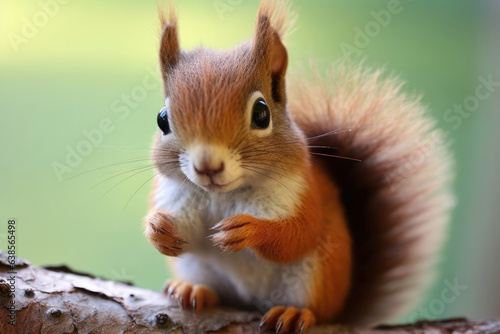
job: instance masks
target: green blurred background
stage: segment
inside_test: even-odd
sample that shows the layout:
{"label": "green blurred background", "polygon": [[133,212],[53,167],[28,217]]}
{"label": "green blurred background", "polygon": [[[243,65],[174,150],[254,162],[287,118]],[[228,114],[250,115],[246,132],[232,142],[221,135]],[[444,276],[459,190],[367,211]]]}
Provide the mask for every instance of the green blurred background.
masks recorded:
{"label": "green blurred background", "polygon": [[[156,129],[156,114],[163,104],[156,66],[158,34],[157,1],[62,1],[50,0],[32,1],[2,0],[0,7],[0,145],[1,152],[0,199],[1,218],[0,248],[5,249],[7,219],[12,216],[18,220],[18,255],[40,265],[65,263],[78,270],[113,279],[129,280],[142,287],[160,290],[169,273],[163,258],[142,236],[142,219],[147,210],[151,171],[140,172]],[[458,205],[454,212],[447,245],[440,266],[440,274],[432,290],[423,298],[422,306],[406,319],[465,315],[478,318],[500,316],[500,291],[497,287],[500,227],[499,212],[500,182],[496,174],[500,161],[496,144],[500,143],[499,120],[500,93],[495,91],[458,124],[444,119],[445,112],[474,94],[481,77],[500,81],[499,51],[500,11],[499,1],[421,1],[401,0],[398,13],[392,15],[389,23],[374,30],[369,40],[352,59],[374,67],[384,66],[407,81],[406,91],[423,94],[423,101],[454,142],[452,146],[457,161],[455,191]],[[298,15],[295,32],[286,40],[290,56],[290,70],[313,59],[325,70],[329,63],[344,56],[340,46],[345,43],[355,46],[356,31],[375,21],[374,13],[389,9],[391,1],[356,1],[296,0],[291,2]],[[217,0],[175,1],[179,14],[181,47],[190,49],[200,44],[214,48],[228,48],[251,37],[258,1]],[[69,150],[75,150],[81,141],[86,140],[85,131],[93,133],[97,144],[87,147],[81,161],[73,159],[73,167],[58,177],[53,164],[65,164]],[[443,290],[456,281],[461,285],[452,299],[443,299]],[[107,123],[108,133],[95,134],[103,122]],[[129,159],[141,161],[118,164]]]}

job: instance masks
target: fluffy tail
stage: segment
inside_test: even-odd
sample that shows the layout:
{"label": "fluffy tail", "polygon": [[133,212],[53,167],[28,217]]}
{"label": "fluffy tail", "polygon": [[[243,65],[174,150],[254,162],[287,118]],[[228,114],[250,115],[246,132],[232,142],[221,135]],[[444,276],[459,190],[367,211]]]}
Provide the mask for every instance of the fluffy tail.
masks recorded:
{"label": "fluffy tail", "polygon": [[[449,212],[453,202],[449,185],[452,175],[450,170],[451,160],[443,133],[435,128],[435,123],[425,115],[425,110],[417,99],[411,98],[401,92],[402,83],[395,79],[381,79],[381,73],[338,65],[332,72],[328,81],[319,80],[317,75],[311,82],[297,81],[291,83],[288,106],[292,116],[309,138],[313,156],[327,165],[340,187],[354,241],[355,258],[353,287],[343,313],[339,316],[338,321],[369,326],[392,320],[410,310],[418,302],[423,290],[429,283],[445,235]],[[332,157],[332,155],[354,158],[362,161],[356,161]]]}

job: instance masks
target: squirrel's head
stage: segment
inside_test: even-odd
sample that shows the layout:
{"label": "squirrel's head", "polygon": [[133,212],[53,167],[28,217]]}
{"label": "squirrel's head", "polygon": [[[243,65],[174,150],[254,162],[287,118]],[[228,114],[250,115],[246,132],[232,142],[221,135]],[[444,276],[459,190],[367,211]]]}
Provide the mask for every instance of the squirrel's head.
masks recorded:
{"label": "squirrel's head", "polygon": [[301,170],[306,152],[303,135],[289,116],[286,110],[285,76],[288,60],[287,51],[282,42],[286,10],[286,2],[265,1],[260,5],[254,36],[252,40],[226,51],[215,51],[200,47],[190,52],[180,51],[175,16],[171,14],[169,20],[162,19],[162,32],[159,57],[164,84],[165,106],[158,114],[159,131],[156,137],[153,157],[160,172],[169,177],[187,178],[193,183],[207,190],[229,191],[245,185],[255,185],[270,180],[285,183]]}

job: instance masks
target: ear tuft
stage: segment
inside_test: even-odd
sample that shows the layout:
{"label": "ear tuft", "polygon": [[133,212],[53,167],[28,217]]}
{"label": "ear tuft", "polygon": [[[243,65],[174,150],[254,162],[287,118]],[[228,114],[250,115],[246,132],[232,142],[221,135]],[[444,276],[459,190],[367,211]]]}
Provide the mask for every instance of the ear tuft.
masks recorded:
{"label": "ear tuft", "polygon": [[291,32],[290,29],[296,21],[296,15],[291,12],[290,7],[290,2],[287,0],[263,0],[260,5],[258,11],[258,22],[260,19],[265,17],[269,21],[270,25],[276,32],[281,40],[282,40]]}
{"label": "ear tuft", "polygon": [[160,22],[160,27],[163,32],[165,25],[170,24],[176,25],[177,19],[177,14],[174,6],[172,2],[168,0],[167,4],[168,8],[166,8],[163,6],[159,4],[157,5],[158,11],[158,15]]}
{"label": "ear tuft", "polygon": [[161,27],[161,34],[159,56],[161,70],[164,82],[166,82],[167,75],[177,63],[180,55],[180,50],[177,27],[177,18],[175,9],[173,6],[172,2],[168,2],[168,8],[164,9],[159,7],[158,11]]}

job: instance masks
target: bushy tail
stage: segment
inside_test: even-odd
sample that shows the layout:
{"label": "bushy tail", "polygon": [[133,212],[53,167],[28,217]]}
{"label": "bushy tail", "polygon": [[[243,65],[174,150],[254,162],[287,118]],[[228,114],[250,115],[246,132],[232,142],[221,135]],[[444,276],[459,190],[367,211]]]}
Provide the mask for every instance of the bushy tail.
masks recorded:
{"label": "bushy tail", "polygon": [[[396,79],[382,79],[381,71],[369,71],[337,64],[328,80],[321,80],[317,74],[309,83],[302,80],[290,83],[288,104],[291,115],[310,139],[311,151],[317,153],[313,156],[326,164],[340,187],[354,241],[355,258],[353,287],[344,312],[339,316],[338,321],[369,326],[392,320],[410,310],[416,304],[430,280],[446,231],[446,227],[453,202],[449,184],[452,177],[450,157],[443,133],[435,128],[435,122],[429,119],[418,99],[409,97],[401,91],[402,83]],[[362,161],[356,161],[331,157],[333,155],[354,158]]]}

